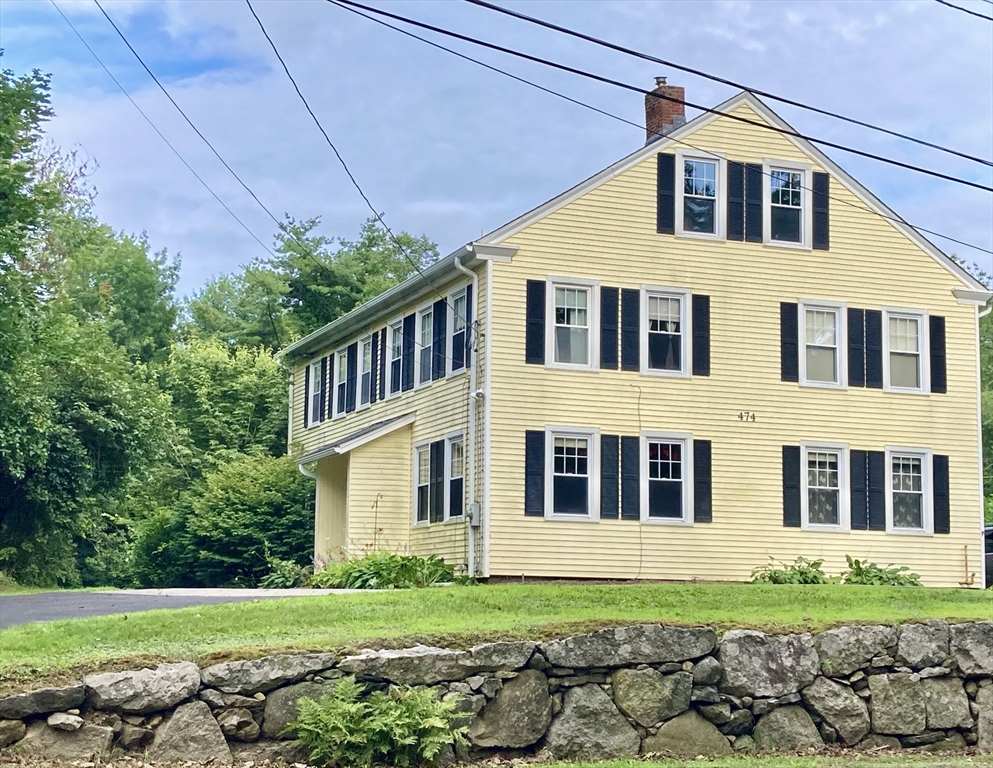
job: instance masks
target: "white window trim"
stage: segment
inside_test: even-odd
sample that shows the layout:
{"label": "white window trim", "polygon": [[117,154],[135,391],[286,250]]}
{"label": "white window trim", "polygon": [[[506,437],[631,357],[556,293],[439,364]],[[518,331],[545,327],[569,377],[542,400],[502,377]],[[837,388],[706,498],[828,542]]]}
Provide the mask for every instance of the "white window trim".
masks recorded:
{"label": "white window trim", "polygon": [[[930,370],[929,329],[928,311],[919,309],[896,307],[884,307],[882,311],[883,315],[883,388],[885,392],[889,392],[919,395],[930,395]],[[891,316],[902,317],[912,317],[918,320],[919,337],[920,389],[894,386],[890,384],[890,352],[889,321]]]}
{"label": "white window trim", "polygon": [[[799,358],[799,382],[801,386],[831,389],[847,390],[848,370],[848,348],[847,305],[842,302],[812,299],[801,299],[798,303],[798,331],[800,351]],[[806,313],[807,309],[834,311],[837,317],[836,334],[838,383],[806,380]]]}
{"label": "white window trim", "polygon": [[[417,528],[429,527],[431,525],[430,512],[430,440],[421,440],[413,444],[412,449],[412,494],[411,523],[412,527]],[[417,517],[419,461],[418,456],[419,450],[426,447],[429,465],[428,499],[428,515],[426,520],[422,521],[418,521]]]}
{"label": "white window trim", "polygon": [[344,360],[346,369],[346,394],[347,392],[347,346],[341,348],[334,353],[334,362],[335,366],[334,377],[334,391],[332,395],[333,400],[332,405],[333,420],[347,415],[343,407],[339,407],[337,392],[338,386],[342,380],[339,376],[339,367],[338,369],[339,360]]}
{"label": "white window trim", "polygon": [[[398,317],[391,320],[387,323],[387,328],[386,341],[387,345],[386,364],[387,368],[386,375],[386,391],[385,396],[379,399],[390,399],[401,396],[402,390],[402,351],[403,317]],[[394,326],[399,327],[401,335],[401,355],[399,359],[401,368],[400,381],[400,388],[395,392],[391,392],[392,356],[392,335]]]}
{"label": "white window trim", "polygon": [[[639,335],[640,357],[640,371],[642,375],[675,378],[688,378],[692,375],[690,361],[692,332],[691,293],[690,289],[650,285],[642,285],[640,299],[640,322]],[[649,342],[648,318],[649,296],[679,297],[680,301],[681,348],[680,353],[681,369],[677,371],[655,369],[649,368],[648,346]]]}
{"label": "white window trim", "polygon": [[[812,195],[811,191],[812,167],[810,163],[764,158],[762,167],[763,175],[763,244],[767,246],[792,249],[811,250],[812,222]],[[801,172],[801,242],[794,243],[771,239],[771,175],[772,170],[784,170],[794,172]]]}
{"label": "white window trim", "polygon": [[[307,384],[308,399],[307,406],[308,419],[305,427],[309,429],[318,425],[320,421],[319,415],[316,419],[312,401],[314,394],[313,381],[315,368],[319,379],[320,375],[321,360],[326,356],[320,356],[308,362],[310,379]],[[321,385],[326,388],[327,384],[327,376]]]}
{"label": "white window trim", "polygon": [[[579,278],[549,277],[546,283],[546,315],[545,330],[546,367],[565,370],[594,371],[599,369],[599,353],[600,349],[599,336],[599,281]],[[556,287],[589,289],[588,317],[589,365],[582,365],[556,362],[554,342],[555,327],[555,291]]]}
{"label": "white window trim", "polygon": [[[885,453],[886,470],[885,474],[886,492],[886,530],[887,534],[915,536],[934,536],[933,503],[933,465],[931,449],[915,447],[895,446],[885,446]],[[893,519],[892,459],[893,455],[918,457],[922,459],[923,519],[924,529],[900,528],[894,526]]]}
{"label": "white window trim", "polygon": [[[545,429],[545,499],[544,507],[546,520],[562,520],[578,522],[598,522],[600,517],[600,429],[575,426],[559,426],[547,425]],[[588,515],[554,514],[554,441],[555,437],[580,437],[589,439],[588,469],[589,507]]]}
{"label": "white window trim", "polygon": [[[692,525],[694,520],[693,510],[694,496],[693,438],[690,432],[669,432],[644,430],[640,432],[639,455],[640,495],[640,518],[642,523],[653,525]],[[658,518],[649,516],[649,459],[648,442],[658,440],[682,443],[682,500],[683,518]]]}
{"label": "white window trim", "polygon": [[[727,164],[723,153],[710,153],[681,149],[676,149],[676,154],[675,235],[688,238],[711,240],[726,240],[726,210]],[[684,230],[683,204],[685,183],[684,160],[704,161],[716,164],[715,233],[703,233]]]}
{"label": "white window trim", "polygon": [[[851,517],[850,462],[849,447],[848,443],[821,441],[801,441],[801,527],[805,530],[833,532],[849,532],[851,527]],[[809,523],[808,460],[809,451],[834,451],[839,453],[839,525],[813,524]]]}
{"label": "white window trim", "polygon": [[[433,303],[428,303],[421,306],[416,310],[415,317],[415,327],[413,344],[414,358],[414,390],[420,389],[429,386],[432,382],[430,366],[427,381],[421,381],[421,353],[424,347],[421,343],[422,327],[422,319],[424,314],[429,310],[432,314],[432,340],[434,337],[434,325],[435,321],[433,307]],[[434,352],[432,343],[431,357],[430,355],[429,366],[433,363]]]}
{"label": "white window trim", "polygon": [[[445,345],[446,349],[446,377],[458,376],[468,371],[470,366],[464,365],[461,369],[453,370],[454,352],[455,298],[467,295],[468,289],[468,283],[452,290],[447,297],[447,317]],[[467,341],[471,339],[471,324],[467,321],[465,330]]]}
{"label": "white window trim", "polygon": [[463,448],[463,458],[465,458],[466,443],[464,433],[460,431],[454,431],[445,435],[445,446],[444,496],[444,523],[456,524],[464,521],[467,516],[467,505],[465,499],[467,486],[466,481],[465,466],[463,466],[463,513],[459,516],[451,517],[449,513],[451,506],[451,457],[451,446],[454,441],[461,441]]}
{"label": "white window trim", "polygon": [[[373,384],[372,375],[375,369],[372,354],[372,338],[374,334],[368,334],[359,338],[358,343],[357,358],[356,399],[356,411],[365,410],[371,406],[371,396]],[[367,403],[362,403],[363,347],[367,340],[370,345],[370,399]]]}

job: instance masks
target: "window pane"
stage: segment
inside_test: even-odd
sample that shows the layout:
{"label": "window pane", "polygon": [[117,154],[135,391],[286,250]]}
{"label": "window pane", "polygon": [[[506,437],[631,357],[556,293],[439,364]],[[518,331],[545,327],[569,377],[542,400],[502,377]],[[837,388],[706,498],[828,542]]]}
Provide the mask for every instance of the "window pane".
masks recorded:
{"label": "window pane", "polygon": [[890,347],[891,351],[915,353],[919,351],[919,322],[917,318],[890,317],[889,321]]}
{"label": "window pane", "polygon": [[808,492],[808,524],[831,525],[836,525],[840,524],[839,515],[839,490],[833,490],[810,488]]}
{"label": "window pane", "polygon": [[807,343],[822,346],[837,346],[837,313],[830,310],[817,310],[807,309],[805,315],[805,334]]}
{"label": "window pane", "polygon": [[362,341],[362,355],[361,362],[362,368],[360,369],[364,372],[371,370],[372,355],[371,346],[371,340]]}
{"label": "window pane", "polygon": [[421,314],[421,325],[420,342],[422,346],[429,346],[432,341],[432,315],[431,311]]}
{"label": "window pane", "polygon": [[419,448],[417,452],[417,481],[418,485],[425,485],[429,483],[429,452],[427,448]]}
{"label": "window pane", "polygon": [[684,218],[683,227],[684,231],[692,232],[715,233],[715,213],[716,203],[714,199],[684,196]]}
{"label": "window pane", "polygon": [[716,163],[707,161],[688,160],[684,161],[684,194],[712,198],[716,198]]}
{"label": "window pane", "polygon": [[462,440],[452,441],[450,445],[450,454],[451,458],[450,471],[450,478],[462,477],[464,469],[464,454]]}
{"label": "window pane", "polygon": [[893,526],[899,528],[923,529],[923,494],[907,493],[893,493]]}
{"label": "window pane", "polygon": [[915,354],[897,353],[891,352],[890,357],[890,386],[910,388],[920,388],[919,362],[919,355]]}
{"label": "window pane", "polygon": [[466,299],[465,294],[460,294],[454,298],[452,305],[453,311],[453,333],[457,333],[465,328],[466,318]]}
{"label": "window pane", "polygon": [[567,514],[588,515],[588,479],[584,477],[566,476],[555,476],[553,484],[553,511],[557,514]]}
{"label": "window pane", "polygon": [[648,516],[654,518],[682,518],[682,482],[678,481],[661,480],[657,481],[651,480],[649,486]]}
{"label": "window pane", "polygon": [[650,333],[648,339],[648,368],[656,370],[662,370],[681,371],[681,336],[664,333]]}
{"label": "window pane", "polygon": [[588,346],[589,338],[587,328],[575,328],[567,327],[555,327],[555,362],[583,365],[589,365],[589,353]]}
{"label": "window pane", "polygon": [[391,360],[400,360],[402,353],[402,340],[403,342],[402,326],[398,325],[391,328]]}
{"label": "window pane", "polygon": [[426,484],[418,488],[417,495],[417,518],[418,522],[423,522],[428,521],[429,509],[428,511],[429,493],[429,488]]}
{"label": "window pane", "polygon": [[681,332],[681,301],[680,297],[660,296],[648,296],[649,331],[656,332],[673,333],[677,334]]}
{"label": "window pane", "polygon": [[798,208],[779,207],[774,205],[771,208],[771,235],[773,240],[788,242],[801,242],[800,218],[802,214]]}
{"label": "window pane", "polygon": [[431,380],[431,349],[430,345],[420,349],[419,356],[419,381],[422,383]]}
{"label": "window pane", "polygon": [[826,348],[811,346],[806,347],[806,378],[811,381],[829,382],[837,383],[837,350],[832,348]]}
{"label": "window pane", "polygon": [[463,489],[464,483],[463,478],[455,478],[450,481],[449,496],[450,503],[449,514],[452,517],[457,517],[462,515],[463,511],[463,499],[464,493]]}

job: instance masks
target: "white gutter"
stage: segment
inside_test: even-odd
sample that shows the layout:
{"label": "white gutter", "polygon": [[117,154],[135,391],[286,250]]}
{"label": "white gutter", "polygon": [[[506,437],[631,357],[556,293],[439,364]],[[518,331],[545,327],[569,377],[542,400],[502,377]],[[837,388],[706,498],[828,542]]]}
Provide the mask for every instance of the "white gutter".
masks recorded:
{"label": "white gutter", "polygon": [[[471,504],[476,504],[479,509],[479,503],[475,469],[476,431],[476,406],[478,402],[477,389],[477,370],[479,363],[479,352],[478,347],[475,352],[476,360],[470,362],[469,371],[468,413],[467,438],[467,447],[469,459],[470,494]],[[454,265],[457,270],[469,276],[472,281],[472,300],[476,303],[478,313],[479,294],[478,287],[478,273],[463,266],[460,255],[456,254],[453,258]],[[474,526],[470,523],[467,528],[467,569],[470,577],[475,575],[475,563],[476,559]],[[475,335],[473,328],[466,327],[471,341]],[[478,328],[478,321],[473,324]]]}
{"label": "white gutter", "polygon": [[308,469],[302,464],[298,464],[298,468],[301,473],[305,476],[316,481],[318,477],[317,473],[313,471]]}

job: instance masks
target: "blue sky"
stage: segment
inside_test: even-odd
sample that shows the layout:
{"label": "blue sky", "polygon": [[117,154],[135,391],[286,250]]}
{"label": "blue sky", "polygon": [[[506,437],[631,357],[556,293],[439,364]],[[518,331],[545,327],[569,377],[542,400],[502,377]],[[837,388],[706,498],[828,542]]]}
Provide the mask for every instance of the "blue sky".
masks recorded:
{"label": "blue sky", "polygon": [[[445,253],[567,189],[644,143],[640,130],[560,100],[406,38],[320,0],[257,0],[255,7],[318,115],[373,202],[392,227],[430,236]],[[650,53],[982,157],[993,158],[993,24],[927,0],[820,2],[815,0],[506,2],[517,9]],[[369,212],[292,91],[244,3],[239,0],[107,0],[104,6],[204,134],[276,216],[322,217],[324,235],[352,238]],[[181,292],[266,253],[206,191],[145,123],[47,0],[0,0],[2,66],[20,73],[36,67],[53,74],[52,140],[96,159],[97,212],[104,221],[127,232],[147,231],[153,247],[183,254]],[[649,88],[658,74],[686,87],[688,100],[713,105],[734,94],[732,89],[527,25],[456,0],[425,2],[369,0],[371,4]],[[275,225],[174,111],[90,0],[57,0],[110,70],[209,185],[264,242],[271,243]],[[911,222],[993,249],[993,195],[831,150],[829,154]],[[799,131],[990,185],[992,169],[797,109],[771,104]],[[448,45],[633,121],[643,122],[643,102],[639,95],[445,40]],[[993,271],[993,257],[937,240],[938,244]],[[990,15],[993,6],[983,0],[959,0],[960,4]]]}

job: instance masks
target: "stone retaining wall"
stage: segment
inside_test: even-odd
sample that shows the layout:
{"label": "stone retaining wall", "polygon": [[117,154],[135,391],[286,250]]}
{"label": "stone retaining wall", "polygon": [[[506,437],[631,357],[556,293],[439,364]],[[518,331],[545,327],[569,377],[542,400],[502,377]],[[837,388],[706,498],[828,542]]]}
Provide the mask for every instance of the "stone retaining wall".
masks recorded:
{"label": "stone retaining wall", "polygon": [[993,752],[993,622],[955,624],[935,621],[919,624],[842,627],[817,634],[769,635],[751,630],[731,630],[719,638],[712,629],[643,625],[611,629],[541,644],[527,641],[486,644],[464,652],[420,646],[404,650],[370,651],[340,660],[328,653],[276,656],[199,668],[190,662],[163,664],[154,670],[98,674],[65,688],[37,690],[0,699],[0,747],[57,758],[82,759],[119,752],[146,753],[150,760],[233,760],[248,755],[292,762],[307,758],[284,733],[301,697],[318,698],[347,673],[373,685],[399,684],[434,687],[440,696],[455,700],[469,727],[470,747],[459,750],[459,759],[474,759],[496,752],[529,753],[544,749],[557,759],[621,758],[650,753],[683,757],[753,751],[806,751],[834,744],[864,748],[956,750],[972,747]]}

